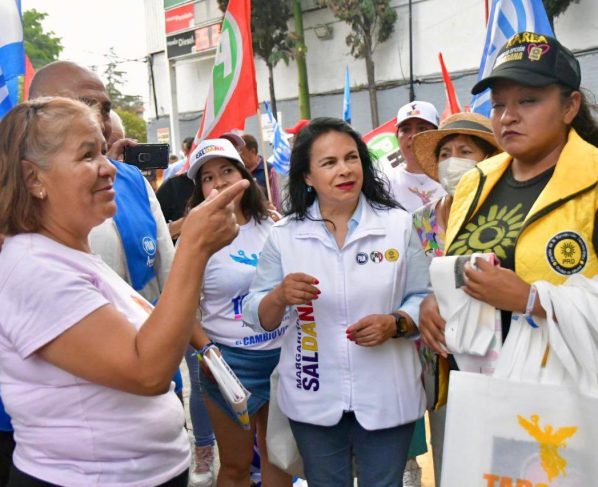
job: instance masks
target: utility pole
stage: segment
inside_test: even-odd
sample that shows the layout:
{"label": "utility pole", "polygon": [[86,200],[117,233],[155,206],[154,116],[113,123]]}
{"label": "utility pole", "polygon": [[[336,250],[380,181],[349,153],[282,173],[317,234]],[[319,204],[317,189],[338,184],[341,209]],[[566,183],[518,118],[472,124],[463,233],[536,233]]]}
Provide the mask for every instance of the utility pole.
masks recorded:
{"label": "utility pole", "polygon": [[307,119],[311,119],[309,92],[307,71],[305,59],[306,57],[306,48],[304,40],[304,33],[301,6],[300,0],[292,0],[292,4],[296,35],[296,51],[295,55],[298,73],[298,100],[299,104],[300,118]]}

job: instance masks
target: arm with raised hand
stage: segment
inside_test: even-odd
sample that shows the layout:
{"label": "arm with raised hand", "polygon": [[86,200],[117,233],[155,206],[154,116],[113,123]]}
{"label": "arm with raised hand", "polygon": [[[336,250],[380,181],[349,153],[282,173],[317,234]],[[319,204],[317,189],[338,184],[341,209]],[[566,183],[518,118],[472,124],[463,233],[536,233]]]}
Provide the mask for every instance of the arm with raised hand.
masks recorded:
{"label": "arm with raised hand", "polygon": [[249,182],[242,180],[219,194],[214,194],[203,204],[193,209],[185,221],[179,246],[173,262],[170,274],[159,302],[139,331],[111,303],[101,306],[37,351],[41,357],[54,365],[91,382],[142,395],[156,395],[167,391],[172,377],[180,362],[189,343],[195,322],[195,314],[200,295],[204,270],[210,256],[235,238],[239,229],[237,225],[231,203],[236,196],[247,188]]}

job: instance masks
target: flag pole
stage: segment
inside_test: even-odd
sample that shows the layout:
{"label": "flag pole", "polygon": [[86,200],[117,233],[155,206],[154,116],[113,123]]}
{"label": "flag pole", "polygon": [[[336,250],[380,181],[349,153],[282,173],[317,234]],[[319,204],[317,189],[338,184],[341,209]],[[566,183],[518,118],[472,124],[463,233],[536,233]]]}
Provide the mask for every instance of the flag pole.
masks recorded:
{"label": "flag pole", "polygon": [[267,160],[265,158],[265,146],[263,136],[263,128],[262,119],[259,107],[258,106],[257,114],[259,126],[259,138],[261,151],[264,164],[264,169],[263,167],[265,177],[265,181],[268,201],[272,204],[272,196],[271,192]]}

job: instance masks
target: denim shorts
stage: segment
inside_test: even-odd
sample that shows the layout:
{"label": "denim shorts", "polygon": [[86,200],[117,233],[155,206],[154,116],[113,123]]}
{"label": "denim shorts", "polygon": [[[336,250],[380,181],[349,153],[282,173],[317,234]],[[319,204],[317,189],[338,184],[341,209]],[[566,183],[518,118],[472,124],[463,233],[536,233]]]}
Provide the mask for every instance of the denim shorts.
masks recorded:
{"label": "denim shorts", "polygon": [[[248,401],[248,411],[250,418],[265,404],[270,400],[270,377],[280,358],[280,349],[264,350],[249,350],[217,344],[224,359],[237,376],[243,385],[251,394]],[[229,415],[234,421],[238,422],[236,414],[228,404],[222,395],[216,383],[205,375],[202,368],[200,368],[200,379],[202,390],[218,407]]]}

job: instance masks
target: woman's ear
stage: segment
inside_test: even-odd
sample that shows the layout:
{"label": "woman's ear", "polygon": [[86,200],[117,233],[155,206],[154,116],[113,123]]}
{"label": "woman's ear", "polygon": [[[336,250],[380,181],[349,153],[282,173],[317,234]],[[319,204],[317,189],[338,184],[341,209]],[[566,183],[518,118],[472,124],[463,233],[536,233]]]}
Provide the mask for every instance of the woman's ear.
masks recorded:
{"label": "woman's ear", "polygon": [[311,183],[311,178],[309,173],[304,176],[304,181],[307,186],[314,186]]}
{"label": "woman's ear", "polygon": [[582,96],[580,91],[573,91],[566,101],[565,108],[564,121],[566,125],[571,125],[573,121],[579,112],[580,109]]}
{"label": "woman's ear", "polygon": [[21,160],[21,164],[24,182],[29,191],[33,196],[37,198],[44,199],[46,194],[44,186],[40,176],[41,171],[38,166],[30,161],[26,160]]}

